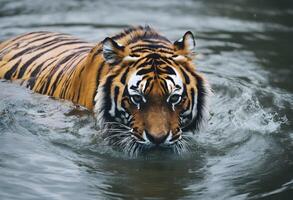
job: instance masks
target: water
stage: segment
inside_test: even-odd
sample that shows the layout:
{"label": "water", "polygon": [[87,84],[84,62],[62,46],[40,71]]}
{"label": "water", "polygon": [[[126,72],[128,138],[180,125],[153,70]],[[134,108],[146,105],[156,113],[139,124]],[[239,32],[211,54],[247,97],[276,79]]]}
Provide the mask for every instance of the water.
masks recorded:
{"label": "water", "polygon": [[293,194],[293,127],[292,123],[293,111],[293,59],[292,55],[293,13],[293,3],[289,0],[263,0],[189,1],[162,0],[158,1],[86,1],[69,0],[65,1],[25,0],[20,1],[0,0],[0,40],[26,32],[38,30],[46,30],[70,33],[89,41],[99,41],[110,34],[116,33],[128,25],[150,24],[172,40],[179,39],[187,29],[193,31],[196,36],[198,56],[196,62],[198,69],[206,75],[215,93],[211,98],[211,115],[207,127],[195,136],[194,147],[189,156],[180,157],[164,152],[157,152],[134,159],[118,153],[107,146],[95,135],[94,120],[91,114],[81,109],[77,109],[70,102],[58,101],[36,94],[15,84],[0,81],[0,199],[55,199],[185,199],[222,200],[261,199],[291,199]]}

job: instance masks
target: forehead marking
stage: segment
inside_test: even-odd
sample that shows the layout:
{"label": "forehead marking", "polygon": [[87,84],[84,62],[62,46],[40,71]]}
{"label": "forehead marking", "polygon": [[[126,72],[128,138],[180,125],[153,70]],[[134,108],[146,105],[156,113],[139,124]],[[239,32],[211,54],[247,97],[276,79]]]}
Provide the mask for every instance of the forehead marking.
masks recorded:
{"label": "forehead marking", "polygon": [[167,79],[165,80],[167,83],[168,89],[170,94],[171,93],[181,94],[180,95],[183,93],[183,84],[182,79],[181,79],[179,74],[175,68],[172,69],[176,72],[175,73],[174,75],[172,74],[173,75],[168,75],[173,81]]}
{"label": "forehead marking", "polygon": [[133,73],[130,78],[128,84],[128,91],[130,95],[140,94],[140,89],[141,89],[140,87],[142,86],[138,85],[139,81],[141,85],[142,84],[144,83],[145,86],[145,81],[143,81],[141,82],[143,76],[141,75],[137,75],[137,73]]}
{"label": "forehead marking", "polygon": [[[130,95],[140,94],[144,91],[146,90],[147,80],[148,79],[142,80],[144,75],[140,75],[140,71],[136,71],[138,72],[132,74],[130,77],[128,84],[128,91]],[[166,82],[166,83],[168,91],[171,94],[175,93],[181,95],[183,92],[183,84],[182,79],[181,79],[179,74],[176,69],[172,67],[173,71],[174,69],[175,74],[167,74],[167,75],[171,80],[170,80],[166,78],[162,80]]]}

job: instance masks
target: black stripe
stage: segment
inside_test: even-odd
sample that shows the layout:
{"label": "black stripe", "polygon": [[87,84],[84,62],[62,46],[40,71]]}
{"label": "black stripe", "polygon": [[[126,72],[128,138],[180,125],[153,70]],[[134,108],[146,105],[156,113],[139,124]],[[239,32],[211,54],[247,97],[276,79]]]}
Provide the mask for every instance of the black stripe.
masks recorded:
{"label": "black stripe", "polygon": [[172,60],[165,57],[161,57],[161,59],[165,62],[167,63],[165,64],[171,65],[171,66],[176,64],[174,61],[173,63],[171,62]]}
{"label": "black stripe", "polygon": [[69,42],[60,44],[51,48],[36,55],[30,59],[23,65],[22,66],[20,69],[20,71],[17,78],[21,78],[25,72],[28,67],[37,59],[41,56],[45,54],[50,51],[51,51],[61,46],[75,44],[82,43],[78,41],[74,41],[76,42]]}
{"label": "black stripe", "polygon": [[[61,98],[65,98],[65,96],[67,92],[68,88],[69,90],[69,85],[71,82],[72,78],[71,78],[73,74],[73,73],[76,71],[72,70],[67,74],[66,73],[67,78],[66,76],[66,81],[64,82],[61,94],[60,93]],[[84,60],[84,58],[81,58],[74,66],[74,67],[80,65],[78,64]],[[79,56],[78,58],[80,58]]]}
{"label": "black stripe", "polygon": [[130,68],[128,67],[123,74],[120,80],[122,84],[125,84],[126,83],[126,79]]}
{"label": "black stripe", "polygon": [[153,78],[151,77],[146,80],[145,88],[143,92],[144,94],[147,89],[150,83]]}
{"label": "black stripe", "polygon": [[193,111],[195,100],[194,95],[195,97],[195,91],[192,87],[190,92],[191,94],[191,102],[192,106],[191,107],[191,111]]}
{"label": "black stripe", "polygon": [[176,73],[172,67],[167,66],[162,69],[168,74],[172,75],[176,75]]}
{"label": "black stripe", "polygon": [[48,38],[56,36],[57,35],[48,35],[50,36],[46,36],[35,39],[31,41],[30,40],[28,44],[30,45],[33,45],[33,43],[43,40],[47,39]]}
{"label": "black stripe", "polygon": [[110,75],[112,76],[108,76],[106,80],[106,83],[104,84],[104,88],[103,92],[105,96],[104,95],[104,99],[102,107],[103,107],[105,112],[104,111],[104,116],[106,120],[114,121],[112,120],[114,120],[112,116],[111,117],[108,111],[111,109],[111,102],[112,104],[111,97],[111,88],[113,80],[115,77],[115,75]]}
{"label": "black stripe", "polygon": [[40,45],[36,46],[29,47],[17,53],[11,58],[10,59],[9,61],[11,61],[25,54],[25,53],[33,51],[33,50],[36,51],[41,49],[41,50],[45,48],[55,44],[59,42],[70,41],[75,41],[77,40],[73,40],[70,38],[71,39],[66,39],[58,37],[59,38],[53,38],[55,39],[46,42]]}
{"label": "black stripe", "polygon": [[36,74],[37,75],[44,64],[46,61],[47,63],[47,60],[37,66],[32,72],[30,75],[30,79],[29,79],[26,87],[29,87],[27,88],[32,89],[34,86],[36,80],[35,76],[36,78]]}
{"label": "black stripe", "polygon": [[[119,91],[119,87],[117,86],[115,86],[114,91],[114,102],[116,103],[118,100]],[[117,106],[116,107],[117,109]]]}
{"label": "black stripe", "polygon": [[206,89],[204,85],[204,80],[199,75],[195,74],[197,82],[197,88],[198,92],[197,101],[197,115],[195,119],[197,127],[195,128],[198,128],[198,125],[201,121],[203,117],[203,106],[204,106],[206,102],[205,101],[205,97],[207,93]]}
{"label": "black stripe", "polygon": [[176,85],[174,81],[170,76],[168,76],[164,77],[168,80],[170,80],[174,85],[175,86]]}
{"label": "black stripe", "polygon": [[138,75],[142,75],[147,74],[154,71],[155,70],[151,67],[147,69],[142,69],[137,72],[136,74]]}
{"label": "black stripe", "polygon": [[[54,67],[54,69],[49,73],[51,74],[52,72],[52,76],[53,76],[60,66],[68,61],[73,57],[77,55],[76,54],[79,52],[75,52],[72,54],[68,55],[61,60],[58,64],[58,65]],[[64,69],[60,71],[54,81],[51,88],[50,87],[50,91],[49,95],[53,95],[53,94],[55,91],[57,84],[58,83],[60,79],[62,74],[67,70]]]}
{"label": "black stripe", "polygon": [[159,53],[169,54],[173,55],[174,53],[174,51],[172,50],[168,51],[170,50],[159,49],[158,52]]}
{"label": "black stripe", "polygon": [[148,53],[153,52],[153,50],[148,48],[139,48],[135,50],[132,50],[132,53]]}
{"label": "black stripe", "polygon": [[11,40],[10,43],[11,43],[17,40],[30,35],[37,34],[39,34],[36,36],[38,36],[50,33],[51,32],[45,31],[39,31],[37,32],[33,32],[21,35]]}
{"label": "black stripe", "polygon": [[103,49],[99,49],[93,54],[93,58],[91,59],[94,59],[97,55],[101,54],[102,50]]}
{"label": "black stripe", "polygon": [[[195,118],[192,123],[183,129],[183,131],[185,131],[197,129],[199,125],[202,120],[203,116],[203,107],[205,104],[205,97],[207,93],[207,91],[204,85],[204,81],[202,77],[195,73],[194,74],[194,75],[197,81],[197,92],[198,90],[197,98],[197,114]],[[192,90],[191,94],[193,99],[192,100],[194,104],[194,95],[195,93],[193,89]]]}
{"label": "black stripe", "polygon": [[[17,43],[13,43],[17,40],[25,36],[27,36],[31,34],[27,34],[25,35],[20,35],[20,36],[15,38],[11,40],[3,47],[2,48],[0,52],[0,55],[4,52],[8,51],[7,50],[8,48],[11,52],[11,50],[14,50],[18,48],[19,50],[19,44]],[[29,41],[27,44],[21,47],[22,48],[26,46],[31,44]],[[41,34],[36,36],[37,37],[43,37],[41,36],[45,34]],[[32,37],[25,40],[29,40],[36,37],[32,36]]]}
{"label": "black stripe", "polygon": [[186,84],[190,84],[190,79],[188,75],[186,74],[185,70],[180,67],[180,69],[185,79],[186,83]]}
{"label": "black stripe", "polygon": [[151,84],[149,91],[146,95],[148,95],[152,90],[154,86],[154,81],[153,84]]}
{"label": "black stripe", "polygon": [[164,93],[168,93],[168,89],[167,82],[164,80],[159,81],[161,82],[161,85],[164,91]]}
{"label": "black stripe", "polygon": [[[54,56],[49,58],[45,61],[42,63],[44,64],[48,61],[52,59],[55,59],[48,64],[46,66],[43,70],[44,70],[48,67],[52,65],[52,63],[56,62],[56,61],[59,57],[60,56],[65,53],[67,53],[67,50],[63,51],[57,55]],[[30,83],[29,82],[28,87],[30,86],[31,88],[31,90],[34,86],[36,82],[34,76],[37,76],[37,73],[32,72],[32,74],[30,75],[32,78],[32,83]]]}
{"label": "black stripe", "polygon": [[136,67],[138,69],[148,66],[155,66],[159,65],[164,64],[164,62],[156,60],[151,60],[144,62]]}
{"label": "black stripe", "polygon": [[4,78],[9,80],[10,78],[11,80],[12,75],[17,69],[21,61],[21,59],[19,59],[10,70],[9,70],[5,73]]}
{"label": "black stripe", "polygon": [[[36,77],[42,67],[49,59],[47,60],[42,63],[36,68],[35,69],[31,74],[30,77],[31,77],[28,82],[27,87],[31,89],[33,89],[37,80],[37,78]],[[56,61],[54,60],[48,64],[48,66],[52,64],[52,63]],[[50,59],[52,59],[51,57]]]}
{"label": "black stripe", "polygon": [[[49,91],[50,91],[49,95],[53,95],[53,94],[55,91],[57,85],[62,77],[68,69],[69,68],[73,65],[71,64],[77,60],[75,59],[78,59],[81,53],[89,51],[87,49],[86,50],[82,50],[74,52],[61,59],[58,63],[59,64],[55,66],[50,73],[51,76],[52,74],[52,77],[62,64],[66,63],[66,64],[58,74],[55,80],[54,81],[52,86]],[[84,66],[80,72],[79,77],[80,75],[84,69]],[[70,60],[72,60],[71,62],[67,62]],[[79,49],[81,48],[76,48]],[[67,77],[67,74],[66,75]],[[78,98],[79,100],[79,97]]]}
{"label": "black stripe", "polygon": [[168,50],[172,51],[172,49],[168,47],[163,45],[151,44],[139,44],[139,45],[132,47],[131,50],[132,53],[143,50],[156,49],[156,50],[159,49]]}

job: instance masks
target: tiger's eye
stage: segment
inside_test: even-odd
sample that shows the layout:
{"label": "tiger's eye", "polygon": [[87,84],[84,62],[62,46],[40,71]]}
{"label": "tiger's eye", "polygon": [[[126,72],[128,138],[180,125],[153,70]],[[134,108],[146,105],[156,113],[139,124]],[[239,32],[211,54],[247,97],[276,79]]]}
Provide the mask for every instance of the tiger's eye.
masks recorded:
{"label": "tiger's eye", "polygon": [[139,95],[132,95],[131,98],[134,103],[138,104],[142,102],[143,100],[141,96]]}
{"label": "tiger's eye", "polygon": [[169,102],[173,104],[175,104],[179,102],[181,98],[181,96],[177,94],[172,95],[169,99]]}

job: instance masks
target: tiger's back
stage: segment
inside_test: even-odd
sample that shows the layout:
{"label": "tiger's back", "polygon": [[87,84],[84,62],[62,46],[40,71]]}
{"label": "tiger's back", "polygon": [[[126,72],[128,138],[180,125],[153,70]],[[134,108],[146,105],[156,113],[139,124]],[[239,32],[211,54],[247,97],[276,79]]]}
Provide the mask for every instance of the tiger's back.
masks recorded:
{"label": "tiger's back", "polygon": [[[87,98],[96,88],[92,86],[87,88],[88,94],[81,94],[78,90],[83,91],[85,86],[82,82],[82,79],[77,77],[83,75],[89,53],[94,46],[94,44],[88,43],[69,35],[65,34],[49,32],[34,32],[16,37],[6,41],[0,44],[0,77],[9,80],[19,80],[29,88],[36,92],[58,98],[70,100],[74,102],[90,108],[92,107],[92,102],[88,100],[94,97]],[[90,73],[89,75],[95,76],[95,73]]]}

